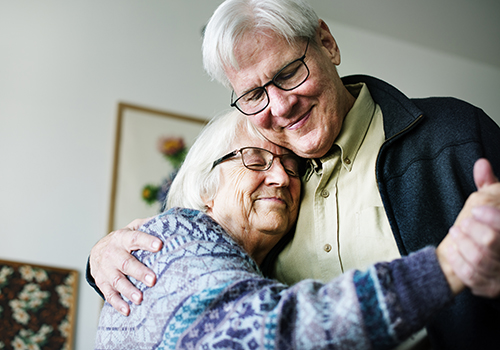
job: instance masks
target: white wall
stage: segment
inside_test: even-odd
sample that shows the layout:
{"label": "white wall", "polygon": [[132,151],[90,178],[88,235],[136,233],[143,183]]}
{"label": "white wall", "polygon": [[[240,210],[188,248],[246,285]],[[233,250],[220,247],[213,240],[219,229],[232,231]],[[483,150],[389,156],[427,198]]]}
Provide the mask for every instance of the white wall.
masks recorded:
{"label": "white wall", "polygon": [[[111,167],[117,102],[123,101],[193,116],[208,118],[216,112],[228,107],[229,93],[206,77],[201,66],[201,29],[219,2],[215,0],[172,1],[94,0],[76,1],[48,0],[0,1],[0,229],[1,235],[0,258],[77,269],[81,273],[76,342],[76,350],[92,349],[100,304],[99,299],[84,281],[84,269],[88,253],[95,242],[106,233],[111,180]],[[445,95],[460,97],[482,107],[499,122],[500,101],[497,96],[500,71],[494,68],[393,40],[327,20],[341,48],[343,62],[339,70],[342,75],[357,73],[371,74],[385,79],[412,96]]]}
{"label": "white wall", "polygon": [[500,70],[496,67],[414,45],[387,37],[378,35],[349,26],[331,21],[327,22],[340,48],[342,60],[338,70],[341,76],[353,74],[366,74],[375,76],[387,81],[401,90],[409,97],[450,96],[460,98],[480,107],[500,125],[500,100],[498,96],[500,89],[498,82],[500,78]]}

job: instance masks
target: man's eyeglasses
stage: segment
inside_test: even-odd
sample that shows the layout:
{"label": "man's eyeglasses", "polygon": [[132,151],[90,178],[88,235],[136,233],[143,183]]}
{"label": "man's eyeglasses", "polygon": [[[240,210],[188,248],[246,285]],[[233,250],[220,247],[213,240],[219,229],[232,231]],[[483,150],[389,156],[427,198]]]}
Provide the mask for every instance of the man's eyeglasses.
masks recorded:
{"label": "man's eyeglasses", "polygon": [[245,147],[234,151],[220,158],[213,163],[212,169],[221,163],[240,154],[241,154],[242,163],[248,169],[256,171],[266,171],[270,169],[275,158],[279,158],[282,165],[288,175],[295,177],[299,177],[301,168],[301,160],[299,157],[292,153],[277,155],[265,149],[254,147]]}
{"label": "man's eyeglasses", "polygon": [[269,104],[269,96],[266,87],[271,84],[272,84],[284,91],[289,91],[298,87],[306,81],[310,73],[308,68],[304,61],[309,43],[308,39],[305,51],[303,56],[296,60],[288,64],[284,67],[273,77],[271,81],[260,87],[255,88],[245,93],[237,98],[233,102],[234,95],[234,91],[232,92],[231,101],[231,107],[236,107],[241,112],[246,115],[252,115],[262,112]]}

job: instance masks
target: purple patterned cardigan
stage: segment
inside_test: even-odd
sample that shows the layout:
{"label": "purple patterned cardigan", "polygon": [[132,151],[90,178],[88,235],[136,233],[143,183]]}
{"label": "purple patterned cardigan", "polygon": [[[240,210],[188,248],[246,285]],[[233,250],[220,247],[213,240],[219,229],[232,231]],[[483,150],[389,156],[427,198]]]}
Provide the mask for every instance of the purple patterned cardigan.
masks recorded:
{"label": "purple patterned cardigan", "polygon": [[427,248],[402,259],[374,265],[365,272],[351,271],[326,284],[311,280],[306,280],[289,287],[274,280],[264,278],[255,262],[224,231],[218,224],[202,212],[186,209],[174,208],[158,216],[143,226],[141,230],[161,238],[164,243],[163,249],[157,254],[139,250],[133,254],[157,274],[157,283],[152,289],[137,281],[132,280],[145,295],[141,306],[131,304],[130,317],[121,316],[107,302],[102,309],[95,345],[96,349],[342,349],[380,349],[392,347],[423,327],[428,316],[452,300],[451,293],[437,261],[434,248]]}

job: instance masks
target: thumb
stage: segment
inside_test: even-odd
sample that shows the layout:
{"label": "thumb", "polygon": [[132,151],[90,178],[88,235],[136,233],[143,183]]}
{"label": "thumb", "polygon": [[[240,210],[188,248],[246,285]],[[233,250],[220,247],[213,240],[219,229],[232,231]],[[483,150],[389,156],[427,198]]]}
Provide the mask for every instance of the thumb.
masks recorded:
{"label": "thumb", "polygon": [[492,168],[490,162],[486,159],[482,158],[477,160],[474,166],[473,174],[474,176],[474,180],[478,190],[485,186],[487,186],[492,184],[498,182],[498,180],[495,176]]}

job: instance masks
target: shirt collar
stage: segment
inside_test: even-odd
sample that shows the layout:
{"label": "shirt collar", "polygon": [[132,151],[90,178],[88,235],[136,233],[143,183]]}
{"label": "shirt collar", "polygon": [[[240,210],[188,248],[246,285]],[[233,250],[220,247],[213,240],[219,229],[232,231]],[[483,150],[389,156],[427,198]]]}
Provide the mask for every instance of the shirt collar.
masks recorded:
{"label": "shirt collar", "polygon": [[325,162],[331,157],[331,153],[338,147],[341,153],[341,160],[342,164],[346,170],[351,171],[354,162],[359,149],[368,130],[371,121],[376,110],[376,106],[365,83],[356,83],[358,84],[346,85],[347,89],[356,99],[354,104],[344,119],[341,131],[336,139],[331,151],[321,158],[321,162]]}

